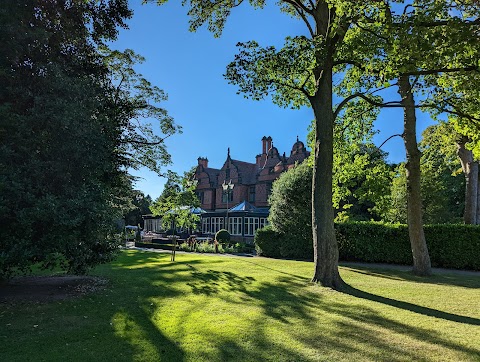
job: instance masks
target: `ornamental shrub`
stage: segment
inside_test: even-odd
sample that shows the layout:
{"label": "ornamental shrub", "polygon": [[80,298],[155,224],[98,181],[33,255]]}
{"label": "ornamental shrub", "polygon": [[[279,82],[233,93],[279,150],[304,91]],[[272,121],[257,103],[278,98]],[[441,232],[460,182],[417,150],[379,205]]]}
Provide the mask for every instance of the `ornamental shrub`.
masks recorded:
{"label": "ornamental shrub", "polygon": [[[335,225],[337,239],[339,246],[340,261],[355,261],[375,263],[385,263],[409,265],[413,265],[412,255],[408,232],[408,226],[404,224],[389,224],[378,222],[348,222]],[[439,225],[425,225],[425,234],[433,267],[461,269],[480,270],[480,226],[457,224],[441,224]],[[258,255],[277,258],[313,259],[313,249],[312,244],[300,247],[296,240],[286,237],[269,226],[258,230],[255,236],[255,243]]]}
{"label": "ornamental shrub", "polygon": [[281,258],[280,250],[279,246],[281,243],[279,233],[275,232],[270,225],[265,227],[257,230],[254,237],[254,241],[257,255],[276,258]]}
{"label": "ornamental shrub", "polygon": [[224,229],[220,229],[215,235],[215,239],[220,243],[226,243],[230,241],[230,233],[226,230]]}
{"label": "ornamental shrub", "polygon": [[[403,224],[388,224],[377,222],[352,222],[348,223],[336,224],[337,239],[339,246],[340,260],[402,264],[413,265],[411,249],[408,232],[408,226]],[[424,229],[432,266],[448,268],[480,270],[480,226],[456,224],[440,224],[438,225],[425,225]]]}

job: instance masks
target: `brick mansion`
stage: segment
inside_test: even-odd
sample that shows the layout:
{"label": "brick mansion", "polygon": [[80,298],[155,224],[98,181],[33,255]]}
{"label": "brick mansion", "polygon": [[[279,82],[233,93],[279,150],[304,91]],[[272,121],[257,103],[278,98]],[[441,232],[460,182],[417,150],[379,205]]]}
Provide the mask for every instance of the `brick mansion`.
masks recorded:
{"label": "brick mansion", "polygon": [[[285,171],[304,161],[310,154],[303,143],[297,139],[293,145],[288,157],[284,152],[282,156],[274,145],[271,137],[262,137],[262,152],[256,156],[255,164],[230,158],[230,150],[228,149],[227,157],[222,167],[218,169],[209,167],[207,158],[199,157],[194,177],[198,181],[196,191],[200,201],[202,210],[201,217],[201,232],[207,234],[214,233],[223,228],[227,228],[232,235],[232,239],[240,241],[252,241],[256,229],[266,226],[269,210],[268,197],[271,191],[272,183]],[[229,183],[230,187],[226,187]]]}

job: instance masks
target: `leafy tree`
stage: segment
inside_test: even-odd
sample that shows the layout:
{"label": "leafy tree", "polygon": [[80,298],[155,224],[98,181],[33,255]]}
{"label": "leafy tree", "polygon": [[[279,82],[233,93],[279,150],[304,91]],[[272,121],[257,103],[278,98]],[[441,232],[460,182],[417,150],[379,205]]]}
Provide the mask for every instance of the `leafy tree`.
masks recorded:
{"label": "leafy tree", "polygon": [[[385,2],[383,7],[386,15],[383,23],[367,22],[363,24],[364,31],[351,32],[352,42],[356,42],[362,49],[356,53],[360,56],[352,65],[342,86],[352,92],[349,98],[362,97],[374,106],[402,107],[404,111],[404,131],[402,135],[405,145],[407,157],[406,167],[407,195],[407,209],[409,232],[414,262],[414,272],[423,275],[431,273],[430,260],[423,230],[420,178],[420,154],[416,139],[416,117],[415,108],[420,107],[434,107],[431,102],[424,102],[420,105],[415,101],[414,94],[428,91],[437,76],[441,74],[470,71],[477,68],[478,41],[476,39],[474,26],[480,25],[476,19],[475,8],[472,4],[446,1],[415,1],[404,3],[402,7],[394,3]],[[362,89],[373,84],[389,86],[391,81],[397,86],[401,101],[386,102],[382,104],[365,96]],[[362,48],[377,49],[367,58],[362,58],[366,53]]]}
{"label": "leafy tree", "polygon": [[162,217],[162,224],[165,229],[170,229],[172,226],[192,229],[196,227],[200,219],[198,215],[193,213],[192,209],[201,206],[197,194],[195,193],[196,185],[193,178],[194,169],[184,173],[183,178],[174,172],[168,170],[168,178],[162,193],[156,201],[152,204],[151,209],[154,215]]}
{"label": "leafy tree", "polygon": [[[333,145],[334,121],[344,104],[334,109],[333,104],[333,75],[337,66],[350,62],[352,60],[341,56],[343,48],[349,48],[348,33],[359,26],[362,22],[375,22],[384,15],[379,9],[379,1],[369,0],[361,2],[342,0],[328,1],[324,0],[316,1],[283,0],[277,2],[278,7],[286,14],[304,23],[306,35],[287,37],[283,48],[278,50],[274,47],[262,47],[255,41],[238,44],[240,50],[234,61],[227,67],[226,78],[239,87],[239,92],[252,99],[260,100],[271,94],[272,101],[282,107],[294,107],[311,106],[315,117],[315,151],[312,182],[312,229],[314,248],[314,262],[315,268],[312,280],[333,288],[340,288],[343,284],[338,271],[338,250],[334,228],[334,213],[332,205]],[[243,1],[238,2],[191,0],[185,3],[189,8],[191,30],[196,30],[205,23],[215,36],[219,36],[232,9],[239,6]],[[249,0],[250,5],[256,8],[263,8],[267,2],[263,0]],[[160,5],[167,0],[156,0]]]}
{"label": "leafy tree", "polygon": [[280,255],[284,257],[297,257],[299,254],[299,250],[305,251],[309,259],[313,255],[311,226],[312,220],[312,214],[310,202],[310,198],[312,178],[312,168],[306,161],[291,169],[283,173],[272,185],[272,191],[269,198],[270,209],[269,222],[273,230],[281,235],[282,241],[280,249]]}
{"label": "leafy tree", "polygon": [[117,240],[113,237],[115,221],[121,217],[132,188],[131,178],[126,171],[136,157],[132,145],[136,143],[132,136],[135,132],[132,119],[127,121],[129,108],[140,109],[135,101],[145,95],[149,98],[149,86],[145,84],[140,96],[129,87],[116,98],[112,97],[116,88],[111,84],[116,74],[100,50],[117,35],[117,27],[126,27],[125,20],[132,15],[125,0],[75,1],[55,1],[11,0],[0,4],[0,43],[2,48],[0,59],[0,187],[0,207],[2,218],[0,258],[0,277],[7,277],[15,272],[27,271],[34,262],[48,268],[57,264],[70,273],[85,273],[91,266],[111,260],[118,246]]}
{"label": "leafy tree", "polygon": [[433,94],[435,95],[435,107],[431,108],[432,113],[437,116],[443,112],[448,112],[448,134],[454,136],[454,141],[450,140],[451,144],[455,143],[457,147],[457,156],[459,157],[465,178],[465,203],[464,222],[468,224],[480,224],[480,182],[478,161],[480,160],[480,115],[479,111],[480,107],[480,103],[479,99],[480,79],[478,72],[466,74],[464,73],[452,73],[444,74],[436,80]]}
{"label": "leafy tree", "polygon": [[137,190],[133,190],[130,199],[129,210],[124,216],[125,223],[128,225],[136,225],[140,224],[143,228],[143,220],[142,215],[151,214],[150,206],[152,202],[150,195],[144,195],[141,191]]}

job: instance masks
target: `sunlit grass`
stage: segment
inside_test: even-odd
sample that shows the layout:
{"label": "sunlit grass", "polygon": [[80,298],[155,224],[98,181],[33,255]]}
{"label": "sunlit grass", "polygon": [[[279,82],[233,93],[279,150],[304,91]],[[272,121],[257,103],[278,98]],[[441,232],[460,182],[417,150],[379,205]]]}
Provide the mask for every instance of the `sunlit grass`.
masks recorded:
{"label": "sunlit grass", "polygon": [[79,299],[46,304],[4,305],[0,312],[0,361],[286,361],[480,361],[480,276],[440,275],[425,279],[415,277],[407,272],[350,266],[341,268],[341,274],[350,287],[343,292],[337,292],[311,284],[312,263],[269,259],[177,254],[177,261],[172,263],[169,254],[126,251],[114,262],[96,269],[93,274],[108,278],[111,282],[106,290]]}

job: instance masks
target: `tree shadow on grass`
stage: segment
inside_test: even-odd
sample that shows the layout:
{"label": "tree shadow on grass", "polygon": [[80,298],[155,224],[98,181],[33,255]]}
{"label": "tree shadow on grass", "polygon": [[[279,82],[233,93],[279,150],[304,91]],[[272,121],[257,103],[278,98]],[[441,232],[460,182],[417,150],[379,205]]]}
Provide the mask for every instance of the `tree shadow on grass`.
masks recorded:
{"label": "tree shadow on grass", "polygon": [[[183,361],[189,359],[180,344],[165,335],[152,320],[155,311],[165,298],[175,298],[185,294],[185,290],[178,289],[179,285],[188,286],[193,294],[218,297],[238,308],[239,302],[262,308],[262,315],[248,320],[248,331],[234,336],[213,334],[207,338],[209,346],[215,348],[201,352],[196,358],[213,361],[239,361],[254,360],[297,361],[330,360],[340,357],[346,359],[350,356],[361,355],[363,359],[399,361],[426,359],[426,354],[419,355],[416,348],[407,348],[403,345],[382,336],[381,329],[389,332],[390,338],[398,336],[408,343],[409,339],[417,341],[421,347],[425,343],[438,354],[442,352],[442,348],[465,354],[466,358],[474,360],[480,353],[478,349],[458,344],[442,336],[441,332],[406,324],[383,316],[375,309],[348,302],[336,302],[330,298],[323,298],[325,290],[313,288],[307,278],[276,270],[281,276],[273,282],[258,282],[255,277],[236,274],[232,272],[201,268],[201,264],[210,265],[210,260],[189,260],[188,262],[158,263],[153,267],[125,269],[119,279],[139,293],[126,296],[117,293],[116,298],[124,298],[123,307],[114,312],[125,315],[119,319],[126,330],[141,330],[139,335],[116,337],[131,345],[133,358],[137,357],[143,353],[137,339],[143,339],[161,360],[172,361]],[[347,286],[345,293],[353,297],[373,301],[423,315],[476,326],[480,324],[478,319],[461,316],[379,296]],[[180,321],[188,321],[202,305],[193,305],[183,310]],[[297,342],[291,343],[271,334],[272,328],[281,330]],[[322,324],[322,316],[327,312],[331,324]],[[316,333],[306,333],[303,327]],[[299,349],[298,342],[305,346]],[[183,328],[181,323],[175,328]]]}
{"label": "tree shadow on grass", "polygon": [[[436,347],[446,348],[456,354],[461,353],[462,355],[459,360],[477,360],[480,355],[480,349],[459,344],[447,339],[441,335],[441,331],[419,327],[397,321],[381,315],[373,308],[362,306],[354,306],[332,302],[321,304],[322,311],[332,314],[337,314],[343,318],[335,323],[335,333],[324,335],[320,338],[299,335],[297,339],[319,350],[326,350],[330,347],[349,355],[362,355],[361,359],[374,360],[403,361],[426,360],[428,355],[432,361],[443,357],[442,350]],[[397,343],[391,338],[397,335],[407,339],[402,343]],[[432,347],[432,351],[420,355],[418,349],[428,348]],[[405,348],[405,343],[414,344],[413,348]],[[430,355],[433,351],[437,354],[436,358]],[[385,336],[382,330],[389,331]],[[359,350],[358,345],[364,347]]]}
{"label": "tree shadow on grass", "polygon": [[380,267],[379,268],[366,266],[359,266],[352,264],[345,264],[342,268],[354,273],[388,279],[402,281],[407,281],[419,283],[424,283],[442,285],[449,285],[475,289],[480,288],[480,273],[478,275],[472,275],[468,272],[464,275],[459,271],[454,270],[450,273],[447,271],[434,273],[434,275],[426,277],[414,275],[411,270],[391,269]]}
{"label": "tree shadow on grass", "polygon": [[355,297],[372,301],[420,314],[427,316],[439,318],[450,321],[474,325],[480,325],[480,319],[441,311],[435,309],[417,305],[412,303],[397,300],[377,295],[357,289],[347,284],[342,291],[345,293]]}

